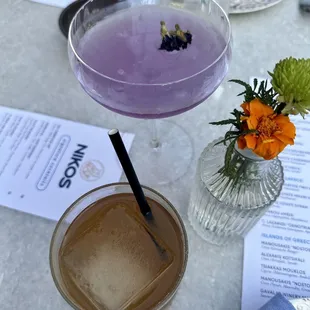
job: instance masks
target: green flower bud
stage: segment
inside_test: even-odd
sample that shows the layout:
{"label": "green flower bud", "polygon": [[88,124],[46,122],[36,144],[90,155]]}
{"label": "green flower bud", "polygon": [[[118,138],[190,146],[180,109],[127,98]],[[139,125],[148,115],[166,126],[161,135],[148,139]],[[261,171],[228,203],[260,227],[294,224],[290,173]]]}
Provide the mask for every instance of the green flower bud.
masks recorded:
{"label": "green flower bud", "polygon": [[268,72],[272,78],[271,82],[274,90],[280,95],[277,97],[277,101],[286,103],[286,105],[282,112],[284,114],[294,114],[292,115],[300,114],[304,117],[310,110],[310,59],[296,59],[291,57],[280,61],[275,67],[273,73]]}

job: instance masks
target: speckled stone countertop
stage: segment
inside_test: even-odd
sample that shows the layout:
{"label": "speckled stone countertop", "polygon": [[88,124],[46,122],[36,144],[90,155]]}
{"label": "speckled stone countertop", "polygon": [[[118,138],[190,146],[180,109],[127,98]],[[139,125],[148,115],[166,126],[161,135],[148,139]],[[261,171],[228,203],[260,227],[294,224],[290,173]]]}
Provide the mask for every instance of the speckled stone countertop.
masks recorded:
{"label": "speckled stone countertop", "polygon": [[[1,0],[0,8],[0,104],[42,113],[108,128],[117,126],[123,130],[134,130],[136,120],[116,115],[95,103],[82,91],[70,69],[67,58],[66,41],[59,32],[57,24],[60,9],[29,2],[25,0]],[[226,117],[231,109],[240,104],[235,94],[241,89],[226,82],[207,102],[188,112],[173,119],[192,135],[195,151],[195,160],[190,171],[180,180],[168,186],[157,187],[179,210],[187,226],[190,248],[189,262],[185,277],[169,309],[174,310],[200,309],[205,310],[240,310],[242,280],[242,268],[243,244],[241,240],[224,248],[212,246],[202,241],[191,228],[187,221],[186,212],[191,182],[199,155],[204,147],[223,132],[224,128],[211,127],[208,122]],[[48,261],[49,242],[56,223],[0,207],[0,310],[64,310],[70,308],[58,293],[51,278]],[[254,75],[264,76],[266,71],[272,69],[275,62],[286,56],[310,57],[310,14],[300,15],[297,1],[285,0],[272,8],[251,14],[231,16],[233,31],[233,57],[228,78],[232,77],[247,80]],[[143,154],[135,153],[130,155],[136,163]]]}

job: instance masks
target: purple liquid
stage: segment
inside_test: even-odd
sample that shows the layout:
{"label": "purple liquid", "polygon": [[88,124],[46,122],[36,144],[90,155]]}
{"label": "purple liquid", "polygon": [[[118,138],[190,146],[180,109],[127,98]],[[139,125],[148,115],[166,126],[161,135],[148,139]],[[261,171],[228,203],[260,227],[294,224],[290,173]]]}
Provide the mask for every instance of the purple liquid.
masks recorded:
{"label": "purple liquid", "polygon": [[[230,53],[230,48],[218,59],[224,50],[226,43],[222,35],[205,20],[189,12],[171,8],[147,5],[118,12],[107,17],[88,30],[78,43],[77,50],[79,56],[88,67],[79,62],[74,65],[78,79],[85,90],[90,96],[104,106],[121,114],[141,118],[158,118],[176,115],[192,108],[206,99],[217,88],[227,72]],[[178,22],[183,30],[190,30],[193,36],[193,42],[185,50],[170,52],[158,50],[161,43],[160,24],[161,19],[165,21],[168,29],[174,29],[174,25]],[[89,67],[93,68],[96,72],[92,71]]]}

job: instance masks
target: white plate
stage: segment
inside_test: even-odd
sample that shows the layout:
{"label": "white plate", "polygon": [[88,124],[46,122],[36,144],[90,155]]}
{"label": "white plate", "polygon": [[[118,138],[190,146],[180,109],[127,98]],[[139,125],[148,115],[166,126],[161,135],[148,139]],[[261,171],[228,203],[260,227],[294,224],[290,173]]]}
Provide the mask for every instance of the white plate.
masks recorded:
{"label": "white plate", "polygon": [[277,4],[283,0],[230,0],[230,9],[229,13],[232,14],[237,14],[253,12],[266,9]]}

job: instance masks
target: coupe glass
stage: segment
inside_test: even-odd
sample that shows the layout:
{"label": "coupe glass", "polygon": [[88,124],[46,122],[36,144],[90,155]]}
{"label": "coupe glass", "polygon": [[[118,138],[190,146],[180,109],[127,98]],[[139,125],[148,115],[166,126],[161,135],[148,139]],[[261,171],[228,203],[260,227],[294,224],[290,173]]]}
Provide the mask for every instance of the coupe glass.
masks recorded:
{"label": "coupe glass", "polygon": [[[207,99],[218,87],[227,73],[231,54],[231,28],[226,14],[218,4],[211,0],[194,1],[150,0],[93,0],[86,3],[75,16],[70,26],[68,40],[68,50],[70,62],[75,75],[86,93],[96,101],[108,109],[120,114],[149,121],[138,124],[134,131],[136,138],[133,144],[133,158],[140,159],[135,164],[138,175],[144,183],[155,185],[168,183],[181,177],[186,173],[193,157],[193,147],[191,138],[182,127],[171,121],[161,120],[164,118],[177,115],[193,108]],[[193,37],[193,43],[185,50],[169,52],[158,49],[161,43],[160,20],[170,21],[169,28],[179,22],[183,29],[189,27]],[[201,52],[200,45],[207,45],[209,26],[217,32],[211,39],[206,53]],[[190,63],[190,70],[184,70],[184,60],[189,54],[193,57],[186,64]],[[119,18],[119,23],[111,29],[113,18]],[[194,29],[200,23],[206,28]],[[99,24],[95,41],[94,32]],[[177,14],[186,14],[183,19]],[[205,35],[205,40],[198,39]],[[107,47],[110,52],[104,52]],[[92,36],[92,40],[86,41]]]}

